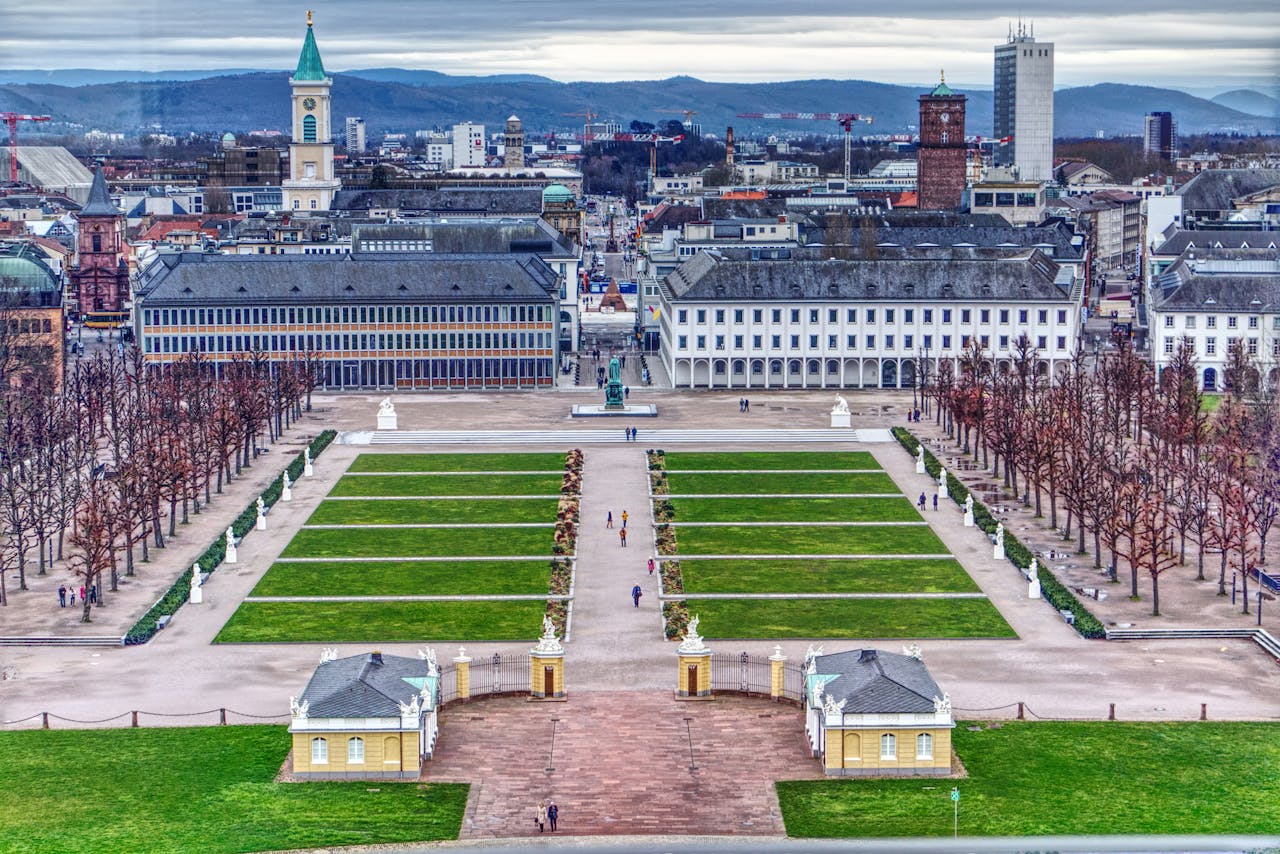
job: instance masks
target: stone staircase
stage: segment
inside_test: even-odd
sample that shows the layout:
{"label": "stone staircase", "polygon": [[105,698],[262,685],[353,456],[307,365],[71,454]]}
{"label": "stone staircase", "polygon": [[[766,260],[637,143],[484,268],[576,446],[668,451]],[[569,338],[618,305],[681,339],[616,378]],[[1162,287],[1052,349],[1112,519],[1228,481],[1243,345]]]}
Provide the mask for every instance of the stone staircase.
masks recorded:
{"label": "stone staircase", "polygon": [[124,638],[120,636],[73,636],[63,637],[41,636],[0,636],[0,647],[7,646],[52,646],[75,647],[118,647],[123,646]]}
{"label": "stone staircase", "polygon": [[[414,431],[410,430],[382,431],[360,434],[345,434],[344,444],[365,444],[466,445],[476,444],[577,446],[582,444],[625,443],[623,426],[632,426],[629,421],[609,429],[563,429],[512,431]],[[850,443],[859,441],[858,431],[846,429],[757,429],[735,430],[703,429],[650,429],[640,426],[634,445],[645,448],[664,447],[671,444],[694,443],[718,445],[740,443],[780,444]]]}
{"label": "stone staircase", "polygon": [[1108,629],[1106,635],[1107,640],[1150,640],[1173,639],[1244,639],[1253,641],[1274,658],[1280,660],[1280,640],[1264,629],[1256,628],[1190,629],[1135,629]]}

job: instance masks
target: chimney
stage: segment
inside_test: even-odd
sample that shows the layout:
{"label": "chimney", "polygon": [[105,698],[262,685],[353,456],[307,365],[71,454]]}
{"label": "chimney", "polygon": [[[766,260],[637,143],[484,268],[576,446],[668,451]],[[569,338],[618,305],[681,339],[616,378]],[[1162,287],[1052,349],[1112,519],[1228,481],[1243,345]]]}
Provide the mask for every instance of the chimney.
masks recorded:
{"label": "chimney", "polygon": [[872,662],[877,660],[877,651],[874,649],[862,649],[860,652],[859,662],[863,663],[868,662]]}
{"label": "chimney", "polygon": [[375,665],[381,666],[383,663],[382,653],[376,649],[370,655],[370,662]]}
{"label": "chimney", "polygon": [[734,165],[734,135],[732,126],[728,126],[726,133],[726,164],[730,166]]}

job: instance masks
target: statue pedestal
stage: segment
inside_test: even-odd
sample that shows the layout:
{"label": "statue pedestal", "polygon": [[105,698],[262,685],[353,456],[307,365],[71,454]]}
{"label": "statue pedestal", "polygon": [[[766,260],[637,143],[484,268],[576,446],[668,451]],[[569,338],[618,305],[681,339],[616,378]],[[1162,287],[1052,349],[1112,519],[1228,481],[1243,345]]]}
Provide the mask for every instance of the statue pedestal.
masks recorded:
{"label": "statue pedestal", "polygon": [[193,586],[190,591],[189,600],[190,604],[201,604],[203,601],[203,590],[201,586]]}
{"label": "statue pedestal", "polygon": [[965,511],[963,519],[963,523],[964,527],[974,527],[974,516],[972,511]]}
{"label": "statue pedestal", "polygon": [[926,474],[926,470],[924,462],[922,460],[918,460],[915,467],[916,469],[916,473],[921,475]]}
{"label": "statue pedestal", "polygon": [[1032,578],[1028,584],[1028,598],[1033,599],[1037,599],[1041,598],[1041,586],[1038,578]]}
{"label": "statue pedestal", "polygon": [[997,560],[997,561],[1005,559],[1004,549],[1002,545],[993,545],[993,559]]}
{"label": "statue pedestal", "polygon": [[398,420],[396,413],[393,412],[389,414],[378,414],[377,419],[377,430],[398,430],[397,422]]}
{"label": "statue pedestal", "polygon": [[843,412],[833,411],[830,414],[830,426],[833,428],[851,428],[851,415],[848,411]]}
{"label": "statue pedestal", "polygon": [[224,560],[224,563],[229,564],[235,564],[238,562],[237,549],[234,545],[226,546],[226,552]]}
{"label": "statue pedestal", "polygon": [[286,486],[282,488],[280,500],[283,502],[290,502],[292,499],[292,492],[290,487]]}
{"label": "statue pedestal", "polygon": [[949,496],[947,486],[945,485],[939,485],[937,492],[939,500],[942,501],[948,499]]}
{"label": "statue pedestal", "polygon": [[255,526],[256,530],[262,531],[267,529],[266,516],[261,514],[260,513],[257,517]]}
{"label": "statue pedestal", "polygon": [[314,470],[312,462],[305,462],[304,467],[303,476],[309,478],[314,476]]}

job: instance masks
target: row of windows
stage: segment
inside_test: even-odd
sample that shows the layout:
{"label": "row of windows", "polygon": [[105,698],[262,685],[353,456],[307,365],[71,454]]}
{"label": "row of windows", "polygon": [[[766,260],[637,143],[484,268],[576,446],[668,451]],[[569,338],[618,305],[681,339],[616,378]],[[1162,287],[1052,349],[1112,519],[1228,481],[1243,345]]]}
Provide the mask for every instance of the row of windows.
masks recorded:
{"label": "row of windows", "polygon": [[[866,324],[877,323],[878,311],[882,311],[883,323],[891,324],[896,322],[897,310],[893,308],[868,308],[863,310]],[[1011,309],[997,309],[998,324],[1010,325],[1012,315]],[[712,310],[715,324],[725,324],[729,309],[718,308]],[[708,317],[708,309],[700,308],[694,310],[695,324],[706,325]],[[902,322],[908,324],[915,323],[915,308],[902,308]],[[978,323],[991,324],[992,309],[978,309]],[[746,309],[732,309],[733,324],[745,323]],[[819,323],[823,311],[816,308],[809,308],[808,313],[808,323]],[[826,313],[826,323],[839,323],[839,309],[827,308]],[[960,323],[973,323],[973,309],[963,308],[960,312]],[[1030,309],[1017,309],[1017,323],[1026,325],[1029,321]],[[922,323],[934,323],[934,308],[921,309]],[[845,323],[856,323],[859,309],[849,308],[845,310]],[[789,312],[789,323],[801,323],[802,310],[793,307]],[[783,309],[775,308],[770,310],[771,323],[782,323]],[[940,309],[942,323],[951,323],[953,318],[953,308]],[[764,309],[751,309],[753,324],[763,323]],[[677,321],[682,324],[688,323],[689,309],[677,309]],[[1037,323],[1048,324],[1049,309],[1038,309]],[[1067,323],[1067,309],[1057,309],[1056,320],[1059,324]]]}
{"label": "row of windows", "polygon": [[[915,348],[917,338],[913,335],[902,335],[901,340],[901,350],[909,352]],[[892,351],[898,348],[898,338],[894,335],[884,335],[882,349]],[[844,350],[854,351],[858,349],[858,336],[850,334],[845,336]],[[769,335],[770,350],[783,350],[783,335]],[[802,336],[793,334],[788,337],[788,349],[797,350],[801,348]],[[920,347],[927,351],[933,349],[934,335],[924,335],[920,337]],[[727,335],[714,335],[714,349],[720,351],[726,350]],[[1011,340],[1009,335],[1001,335],[997,337],[999,351],[1006,351],[1010,349]],[[694,349],[699,351],[707,349],[708,335],[696,335]],[[752,335],[750,348],[755,351],[763,349],[764,335]],[[826,335],[826,349],[833,350],[840,348],[838,335]],[[864,336],[866,350],[876,350],[878,337],[874,335]],[[677,335],[677,350],[688,350],[689,335]],[[744,350],[745,335],[733,335],[733,350]],[[941,335],[941,350],[950,350],[954,339],[952,335]],[[1060,335],[1055,338],[1056,350],[1067,350],[1067,336]],[[1041,350],[1048,349],[1048,336],[1035,336],[1036,347]],[[808,336],[808,349],[819,348],[820,335],[812,334]],[[983,334],[977,337],[983,348],[991,349],[991,336]],[[959,336],[962,349],[969,347],[970,335]]]}
{"label": "row of windows", "polygon": [[[1245,342],[1245,352],[1251,356],[1256,356],[1259,351],[1259,338],[1247,338]],[[1217,356],[1217,337],[1207,337],[1205,341],[1205,356]],[[1176,337],[1164,337],[1163,348],[1166,355],[1174,354],[1176,347]],[[1280,357],[1280,338],[1272,340],[1272,356]],[[1196,339],[1187,335],[1184,339],[1193,355],[1196,351]],[[1226,342],[1226,352],[1230,352],[1231,348],[1240,340],[1235,337],[1227,337]]]}
{"label": "row of windows", "polygon": [[497,333],[390,333],[271,335],[145,335],[144,352],[154,354],[198,352],[215,353],[239,353],[248,349],[269,352],[301,352],[314,351],[331,352],[383,350],[443,350],[546,349],[551,347],[551,332],[503,332]]}
{"label": "row of windows", "polygon": [[504,306],[499,305],[465,306],[450,305],[446,306],[382,306],[300,307],[145,309],[142,322],[147,326],[188,325],[331,323],[501,323],[546,321],[552,319],[551,306],[535,305]]}
{"label": "row of windows", "polygon": [[[1197,315],[1185,315],[1184,320],[1184,329],[1197,329]],[[1206,315],[1205,320],[1205,328],[1212,329],[1217,328],[1218,315]],[[1247,329],[1260,329],[1260,318],[1256,316],[1247,316]],[[1231,329],[1239,328],[1239,318],[1235,316],[1226,316],[1226,328]],[[1174,328],[1176,315],[1165,315],[1164,320],[1164,328]],[[1280,331],[1280,315],[1272,317],[1272,328]]]}
{"label": "row of windows", "polygon": [[[887,733],[880,736],[880,759],[885,760],[892,760],[896,761],[898,757],[897,735]],[[931,760],[933,756],[933,736],[928,733],[921,733],[916,736],[916,760]]]}
{"label": "row of windows", "polygon": [[[360,737],[349,737],[347,741],[347,764],[360,764],[365,762],[365,746],[364,739]],[[328,764],[328,740],[323,737],[314,737],[311,742],[311,764]]]}

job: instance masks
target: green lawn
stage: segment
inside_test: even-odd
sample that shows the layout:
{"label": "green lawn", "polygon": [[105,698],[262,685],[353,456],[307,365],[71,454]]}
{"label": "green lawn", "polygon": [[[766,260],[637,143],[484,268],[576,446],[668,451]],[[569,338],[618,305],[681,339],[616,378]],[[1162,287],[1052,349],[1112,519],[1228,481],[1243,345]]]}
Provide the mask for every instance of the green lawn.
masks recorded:
{"label": "green lawn", "polygon": [[361,500],[323,501],[308,520],[309,525],[330,524],[475,524],[480,523],[555,522],[558,503],[556,499],[449,499],[443,500],[421,499]]}
{"label": "green lawn", "polygon": [[724,555],[745,554],[794,555],[813,554],[852,555],[875,554],[947,554],[948,550],[930,528],[922,524],[914,526],[737,526],[691,527],[676,525],[677,550],[681,554],[705,554]]}
{"label": "green lawn", "polygon": [[675,473],[668,476],[671,495],[706,494],[788,494],[851,493],[900,495],[901,491],[887,474],[879,473],[850,474],[844,473],[767,473],[736,472],[722,474],[700,473]]}
{"label": "green lawn", "polygon": [[[6,793],[0,806],[0,851],[157,854],[240,852],[457,839],[468,794],[468,785],[367,782],[276,783],[272,781],[290,748],[286,726],[219,727],[0,732],[0,789]],[[75,807],[75,792],[86,796],[82,807]]]}
{"label": "green lawn", "polygon": [[987,599],[826,599],[733,600],[729,599],[687,600],[690,612],[701,616],[701,627],[707,638],[842,638],[846,639],[907,638],[1017,637],[994,606]]}
{"label": "green lawn", "polygon": [[558,472],[564,469],[566,458],[564,453],[447,453],[435,454],[377,453],[363,453],[354,460],[348,471],[353,472],[406,472],[505,471],[539,471]]}
{"label": "green lawn", "polygon": [[870,452],[678,452],[665,454],[666,470],[763,469],[796,470],[831,469],[878,469],[882,468]]}
{"label": "green lawn", "polygon": [[279,562],[272,565],[253,590],[253,596],[384,595],[488,595],[545,594],[548,588],[550,569],[548,560],[524,561],[444,561],[332,562]]}
{"label": "green lawn", "polygon": [[535,528],[399,528],[303,529],[298,531],[284,551],[282,557],[390,557],[473,556],[526,556],[551,555],[554,528],[548,525]]}
{"label": "green lawn", "polygon": [[386,496],[515,495],[559,495],[563,480],[561,475],[422,475],[377,475],[343,476],[335,485],[329,495],[345,497]]}
{"label": "green lawn", "polygon": [[746,522],[775,521],[918,521],[922,518],[911,501],[905,498],[772,498],[729,498],[707,499],[679,498],[672,499],[676,522],[703,522],[735,521]]}
{"label": "green lawn", "polygon": [[492,602],[475,600],[456,602],[392,602],[242,603],[216,637],[214,642],[305,642],[346,643],[437,641],[463,642],[532,639],[540,634],[546,600]]}
{"label": "green lawn", "polygon": [[959,833],[963,836],[1084,835],[1101,834],[1276,834],[1280,821],[1280,723],[1242,723],[1011,722],[975,733],[962,724],[953,731],[954,746],[970,777],[959,780],[843,780],[778,782],[777,791],[788,834],[799,837],[943,837],[952,835],[951,786],[960,788]]}
{"label": "green lawn", "polygon": [[816,593],[820,592],[865,593],[941,592],[978,592],[979,588],[957,561],[948,559],[926,560],[891,559],[861,560],[825,560],[797,558],[785,560],[698,559],[681,561],[684,590],[689,593]]}

